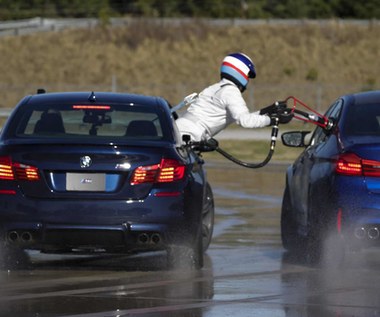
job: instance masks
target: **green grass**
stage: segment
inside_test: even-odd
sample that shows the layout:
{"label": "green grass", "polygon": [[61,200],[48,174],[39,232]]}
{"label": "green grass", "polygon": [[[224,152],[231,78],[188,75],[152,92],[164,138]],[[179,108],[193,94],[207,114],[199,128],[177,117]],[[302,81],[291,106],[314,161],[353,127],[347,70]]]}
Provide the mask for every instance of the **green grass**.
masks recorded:
{"label": "green grass", "polygon": [[25,94],[34,93],[37,88],[46,87],[48,91],[67,90],[110,90],[112,77],[116,78],[119,90],[165,97],[174,104],[180,101],[185,95],[197,91],[218,80],[220,63],[226,54],[236,51],[243,51],[252,57],[257,67],[258,76],[250,85],[245,96],[257,105],[266,105],[290,95],[298,96],[307,103],[316,100],[316,92],[309,89],[309,84],[333,86],[321,94],[322,104],[329,104],[351,85],[357,90],[378,88],[380,84],[378,74],[380,67],[380,24],[366,26],[341,25],[333,20],[323,25],[285,26],[281,25],[233,26],[215,28],[196,22],[177,27],[144,23],[136,23],[116,28],[101,27],[0,38],[0,89],[2,95],[0,107],[13,107]]}

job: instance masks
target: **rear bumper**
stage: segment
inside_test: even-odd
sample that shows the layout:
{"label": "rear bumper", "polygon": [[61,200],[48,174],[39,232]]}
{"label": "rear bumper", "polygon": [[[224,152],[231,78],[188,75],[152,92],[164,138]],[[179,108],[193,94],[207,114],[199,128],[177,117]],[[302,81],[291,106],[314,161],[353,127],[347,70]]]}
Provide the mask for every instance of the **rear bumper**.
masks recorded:
{"label": "rear bumper", "polygon": [[341,230],[348,244],[355,246],[365,247],[370,246],[380,246],[380,194],[369,191],[365,178],[360,177],[342,176],[337,176],[334,185],[333,201],[332,208],[336,213],[341,213]]}
{"label": "rear bumper", "polygon": [[190,239],[192,235],[190,228],[183,227],[165,224],[151,224],[125,223],[121,225],[96,226],[92,225],[74,225],[31,223],[22,223],[7,223],[2,229],[4,237],[8,245],[24,249],[34,249],[51,252],[58,251],[63,251],[67,252],[76,250],[82,252],[87,251],[92,252],[96,251],[113,252],[130,252],[144,250],[159,250],[166,249],[170,244],[177,243],[183,243],[185,239]]}
{"label": "rear bumper", "polygon": [[343,215],[342,230],[346,239],[347,243],[353,246],[364,247],[370,247],[375,246],[380,247],[380,209],[365,209],[363,208],[353,209],[350,206],[342,207]]}
{"label": "rear bumper", "polygon": [[201,205],[195,198],[193,203],[185,202],[184,195],[172,197],[148,197],[143,201],[70,201],[58,200],[50,201],[28,200],[24,199],[19,201],[13,197],[0,202],[0,231],[7,244],[26,249],[36,249],[46,251],[69,251],[73,249],[91,250],[100,250],[116,252],[125,252],[143,250],[156,250],[165,249],[172,243],[183,243],[194,238],[201,221]]}

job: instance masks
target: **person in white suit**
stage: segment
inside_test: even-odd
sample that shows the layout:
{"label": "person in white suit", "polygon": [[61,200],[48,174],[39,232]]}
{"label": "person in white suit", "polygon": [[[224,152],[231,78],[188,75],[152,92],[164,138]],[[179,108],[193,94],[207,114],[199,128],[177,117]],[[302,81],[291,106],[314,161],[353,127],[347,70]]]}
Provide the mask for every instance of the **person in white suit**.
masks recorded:
{"label": "person in white suit", "polygon": [[221,80],[203,90],[188,107],[184,113],[180,114],[176,122],[181,135],[190,135],[192,141],[198,141],[210,139],[229,125],[234,122],[245,128],[259,128],[264,127],[278,123],[286,123],[290,122],[293,116],[291,113],[278,113],[279,106],[278,102],[256,112],[250,112],[242,95],[247,87],[249,80],[256,77],[255,65],[249,57],[242,53],[233,53],[226,56],[223,60],[220,70]]}

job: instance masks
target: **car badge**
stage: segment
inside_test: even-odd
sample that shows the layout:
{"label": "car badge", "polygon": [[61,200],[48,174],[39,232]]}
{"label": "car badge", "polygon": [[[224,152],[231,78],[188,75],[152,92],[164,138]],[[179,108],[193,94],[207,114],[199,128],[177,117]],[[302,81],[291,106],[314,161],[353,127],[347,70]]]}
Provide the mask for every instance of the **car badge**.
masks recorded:
{"label": "car badge", "polygon": [[91,166],[92,162],[91,158],[88,156],[84,156],[80,158],[80,167],[83,168],[89,168]]}
{"label": "car badge", "polygon": [[120,164],[116,164],[116,168],[115,166],[116,169],[129,170],[131,168],[131,164],[127,162]]}

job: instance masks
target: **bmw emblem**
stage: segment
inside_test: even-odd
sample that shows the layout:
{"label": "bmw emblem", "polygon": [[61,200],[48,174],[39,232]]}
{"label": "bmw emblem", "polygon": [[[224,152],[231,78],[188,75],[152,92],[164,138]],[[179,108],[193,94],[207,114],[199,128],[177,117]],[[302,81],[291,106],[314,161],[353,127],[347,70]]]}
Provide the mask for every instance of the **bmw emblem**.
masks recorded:
{"label": "bmw emblem", "polygon": [[91,158],[88,156],[84,156],[80,158],[80,167],[83,168],[89,168],[91,166],[92,162]]}

